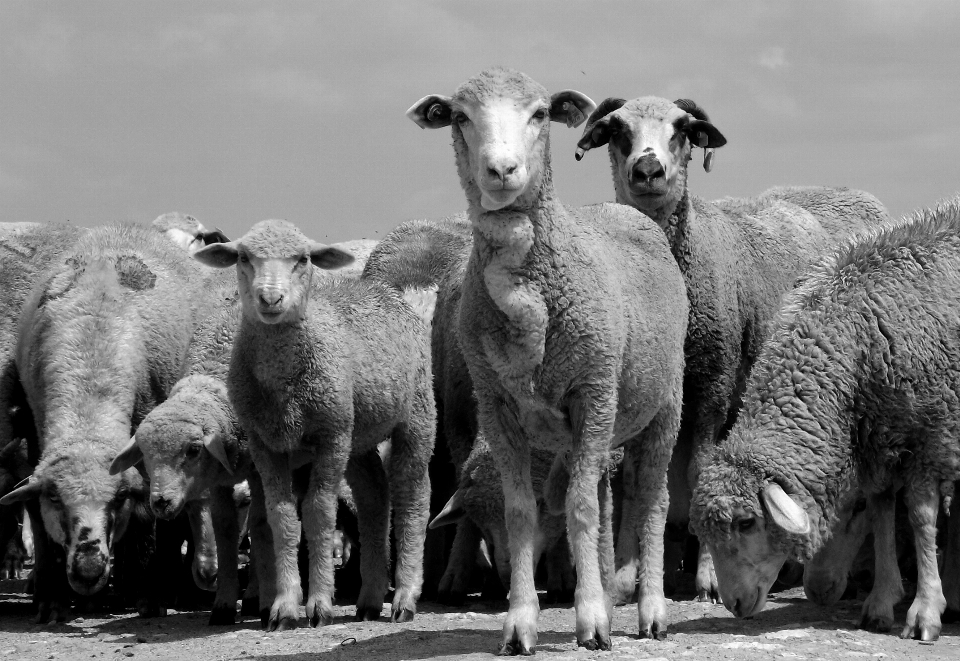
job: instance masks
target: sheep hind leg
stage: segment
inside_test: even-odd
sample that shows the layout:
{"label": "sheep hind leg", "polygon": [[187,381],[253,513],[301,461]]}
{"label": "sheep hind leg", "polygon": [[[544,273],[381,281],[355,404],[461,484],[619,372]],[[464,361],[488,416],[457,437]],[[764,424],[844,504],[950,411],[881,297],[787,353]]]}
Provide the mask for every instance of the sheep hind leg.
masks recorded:
{"label": "sheep hind leg", "polygon": [[429,517],[430,493],[429,460],[434,448],[436,421],[432,400],[423,396],[421,391],[418,396],[411,419],[393,431],[390,470],[390,491],[395,513],[394,528],[397,544],[394,597],[391,612],[391,621],[404,622],[414,619],[423,581],[423,557],[426,528]]}
{"label": "sheep hind leg", "polygon": [[631,446],[627,446],[622,464],[620,481],[621,491],[621,508],[620,523],[617,536],[615,558],[616,573],[611,586],[611,593],[617,605],[623,605],[636,600],[639,559],[637,539],[637,532],[633,526],[636,520],[635,482],[636,476],[636,463],[639,459],[633,451]]}
{"label": "sheep hind leg", "polygon": [[940,616],[946,606],[938,571],[936,553],[936,521],[940,497],[936,485],[928,480],[907,482],[905,493],[910,522],[914,532],[918,575],[916,596],[907,613],[906,624],[900,635],[901,638],[914,638],[925,641],[933,641],[939,638],[941,627]]}
{"label": "sheep hind leg", "polygon": [[960,621],[960,502],[954,499],[948,523],[948,538],[946,550],[944,556],[944,563],[942,575],[944,596],[947,602],[946,609],[942,618],[942,622],[955,622]]}
{"label": "sheep hind leg", "polygon": [[863,604],[860,627],[871,631],[884,632],[891,630],[894,619],[894,606],[903,598],[904,594],[897,558],[895,532],[895,511],[896,495],[893,491],[869,496],[868,505],[874,513],[873,525],[875,558],[875,578],[873,588]]}
{"label": "sheep hind leg", "polygon": [[476,563],[476,558],[481,538],[480,532],[476,525],[468,519],[464,518],[457,522],[455,535],[446,568],[439,584],[437,601],[442,604],[459,607],[464,604]]}
{"label": "sheep hind leg", "polygon": [[211,508],[213,516],[213,526],[217,550],[217,585],[216,594],[208,625],[233,625],[236,621],[236,608],[239,591],[238,559],[239,531],[236,508],[233,496],[233,485],[211,489]]}
{"label": "sheep hind leg", "polygon": [[346,477],[356,504],[360,551],[361,588],[356,603],[356,620],[361,621],[371,621],[380,618],[384,598],[389,587],[388,571],[389,557],[389,521],[390,503],[386,476],[381,459],[376,450],[371,450],[363,454],[352,456],[346,466]]}

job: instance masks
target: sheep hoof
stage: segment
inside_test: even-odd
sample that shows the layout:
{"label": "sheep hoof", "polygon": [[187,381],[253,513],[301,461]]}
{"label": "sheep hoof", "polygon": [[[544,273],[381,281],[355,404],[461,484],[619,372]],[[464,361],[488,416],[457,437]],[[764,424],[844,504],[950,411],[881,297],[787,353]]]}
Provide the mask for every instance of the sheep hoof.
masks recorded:
{"label": "sheep hoof", "polygon": [[380,617],[380,609],[373,607],[362,608],[358,607],[355,619],[357,621],[377,621]]}
{"label": "sheep hoof", "polygon": [[164,617],[167,615],[167,609],[159,603],[155,601],[146,599],[138,600],[137,607],[138,614],[141,618]]}
{"label": "sheep hoof", "polygon": [[261,613],[259,605],[259,597],[253,598],[246,598],[242,600],[240,615],[257,615]]}
{"label": "sheep hoof", "polygon": [[314,610],[309,619],[310,626],[314,628],[321,626],[327,626],[333,623],[333,618],[331,614],[325,614],[321,613],[320,609],[314,609]]}
{"label": "sheep hoof", "polygon": [[270,609],[266,608],[259,611],[261,622],[261,628],[266,629],[268,625],[270,617]]}
{"label": "sheep hoof", "polygon": [[889,632],[892,626],[892,622],[890,619],[878,616],[873,616],[865,615],[861,620],[859,627],[867,631],[881,633]]}
{"label": "sheep hoof", "polygon": [[935,641],[939,639],[940,631],[940,626],[926,626],[928,625],[912,626],[908,623],[901,633],[899,638],[906,639],[914,639],[927,642]]}
{"label": "sheep hoof", "polygon": [[391,621],[397,623],[402,623],[412,621],[415,616],[415,611],[407,608],[402,608],[394,611],[391,615]]}
{"label": "sheep hoof", "polygon": [[529,656],[535,654],[535,650],[533,647],[527,648],[517,641],[503,643],[498,651],[498,656],[513,656],[520,655]]}
{"label": "sheep hoof", "polygon": [[659,623],[655,622],[646,628],[642,628],[639,632],[639,638],[648,638],[658,640],[666,640],[667,636],[667,630],[666,626],[662,627]]}
{"label": "sheep hoof", "polygon": [[236,622],[236,608],[231,608],[227,606],[226,606],[212,608],[208,626],[225,626],[234,625]]}
{"label": "sheep hoof", "polygon": [[609,636],[604,637],[601,633],[596,633],[593,638],[583,641],[578,641],[577,645],[591,651],[597,651],[595,650],[607,651],[611,650],[612,644]]}
{"label": "sheep hoof", "polygon": [[275,619],[271,619],[269,623],[269,631],[283,631],[297,628],[298,624],[296,619],[289,617]]}

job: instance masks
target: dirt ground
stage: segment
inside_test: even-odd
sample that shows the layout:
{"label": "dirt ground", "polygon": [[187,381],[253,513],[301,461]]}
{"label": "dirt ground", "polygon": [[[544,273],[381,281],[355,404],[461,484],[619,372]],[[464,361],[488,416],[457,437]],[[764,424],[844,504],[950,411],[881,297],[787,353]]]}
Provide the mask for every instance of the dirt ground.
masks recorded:
{"label": "dirt ground", "polygon": [[[495,655],[507,602],[468,601],[464,608],[454,609],[423,601],[413,623],[399,625],[384,621],[354,623],[352,606],[340,606],[334,625],[316,629],[307,627],[271,634],[262,631],[257,617],[243,617],[240,623],[230,628],[207,627],[208,612],[171,612],[164,618],[140,619],[133,613],[88,613],[62,624],[34,625],[31,598],[22,592],[26,581],[0,581],[0,660],[163,659],[210,661],[225,659],[261,659],[273,661],[339,660],[394,661],[421,659],[486,659]],[[544,606],[539,619],[540,634],[537,657],[543,659],[687,659],[713,661],[725,659],[847,660],[859,658],[893,660],[945,659],[960,660],[960,624],[945,624],[940,640],[933,644],[900,640],[895,633],[877,634],[856,629],[862,600],[841,601],[837,607],[824,609],[807,601],[799,587],[772,595],[766,608],[755,620],[737,620],[720,605],[701,604],[684,597],[668,603],[671,623],[667,640],[638,640],[636,604],[616,608],[612,652],[591,652],[576,648],[572,605]],[[909,601],[904,601],[896,612],[901,626]]]}

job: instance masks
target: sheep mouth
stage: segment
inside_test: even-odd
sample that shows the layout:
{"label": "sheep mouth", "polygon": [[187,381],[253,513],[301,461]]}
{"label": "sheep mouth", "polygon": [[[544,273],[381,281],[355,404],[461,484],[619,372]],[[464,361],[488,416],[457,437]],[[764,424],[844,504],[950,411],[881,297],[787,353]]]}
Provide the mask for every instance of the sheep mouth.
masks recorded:
{"label": "sheep mouth", "polygon": [[282,318],[284,314],[284,310],[270,310],[258,309],[258,314],[262,321],[268,324],[278,323]]}

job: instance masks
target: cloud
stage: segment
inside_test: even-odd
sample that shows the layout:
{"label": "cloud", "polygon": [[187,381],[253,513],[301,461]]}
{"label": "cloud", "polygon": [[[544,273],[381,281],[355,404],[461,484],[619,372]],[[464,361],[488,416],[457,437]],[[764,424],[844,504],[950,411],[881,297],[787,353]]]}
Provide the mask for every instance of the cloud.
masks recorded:
{"label": "cloud", "polygon": [[786,67],[788,63],[786,59],[785,50],[783,47],[770,47],[762,51],[758,61],[761,66],[772,71]]}

